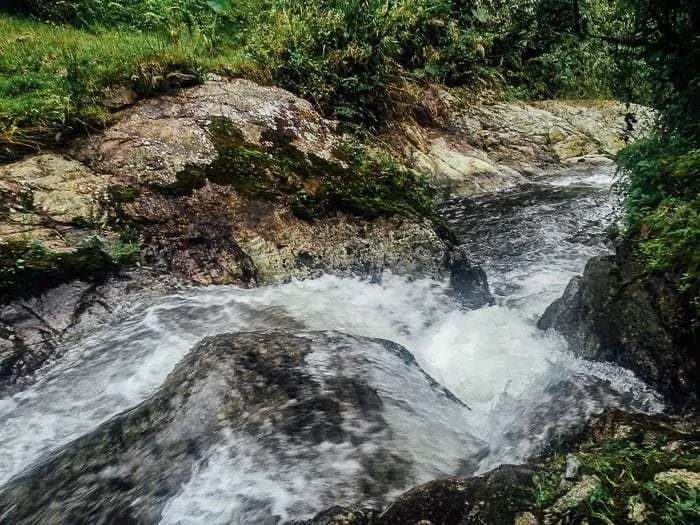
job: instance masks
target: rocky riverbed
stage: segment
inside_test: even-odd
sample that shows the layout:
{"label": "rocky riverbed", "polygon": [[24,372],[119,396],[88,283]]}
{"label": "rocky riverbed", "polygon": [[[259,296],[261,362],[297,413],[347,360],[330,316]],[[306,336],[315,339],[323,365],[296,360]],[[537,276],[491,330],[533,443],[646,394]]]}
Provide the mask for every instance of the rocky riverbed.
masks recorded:
{"label": "rocky riverbed", "polygon": [[[114,125],[59,152],[46,152],[0,167],[0,285],[5,294],[0,303],[0,443],[9,454],[1,461],[0,522],[116,523],[495,524],[590,523],[602,514],[619,523],[661,523],[681,507],[691,513],[698,486],[697,368],[668,282],[627,280],[637,272],[606,254],[605,229],[616,212],[610,193],[612,155],[623,145],[624,107],[612,102],[566,102],[466,104],[454,92],[426,90],[412,120],[395,124],[369,148],[340,133],[307,102],[281,90],[239,80],[212,79],[207,84],[138,103],[121,111]],[[627,370],[597,361],[613,361],[635,371],[686,417],[661,416],[661,397]],[[574,277],[563,296],[539,316],[591,256],[583,277]],[[635,107],[642,132],[654,115]],[[442,198],[440,209],[425,204]]]}

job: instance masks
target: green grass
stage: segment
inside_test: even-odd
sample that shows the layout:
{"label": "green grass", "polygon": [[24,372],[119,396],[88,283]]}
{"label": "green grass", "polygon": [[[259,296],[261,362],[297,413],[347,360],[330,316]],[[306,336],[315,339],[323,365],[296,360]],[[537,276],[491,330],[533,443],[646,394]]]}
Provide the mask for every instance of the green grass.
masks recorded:
{"label": "green grass", "polygon": [[69,26],[21,19],[0,13],[0,161],[26,149],[35,149],[62,139],[63,135],[103,126],[111,117],[104,103],[106,87],[122,87],[132,89],[140,98],[176,86],[168,77],[168,73],[179,72],[200,80],[207,71],[222,69],[235,72],[250,67],[243,56],[234,49],[223,47],[214,54],[209,40],[200,32],[184,29],[175,36],[156,33],[147,34],[127,29],[86,31]]}
{"label": "green grass", "polygon": [[[600,436],[596,435],[600,429],[576,449],[576,456],[582,462],[581,475],[594,475],[601,481],[600,488],[592,492],[587,499],[568,513],[568,523],[580,523],[587,522],[593,525],[622,525],[635,523],[629,516],[631,502],[643,503],[644,523],[676,525],[689,525],[700,520],[700,503],[695,487],[686,483],[663,483],[657,475],[673,470],[700,472],[700,445],[697,440],[697,435],[686,434],[664,427],[645,429],[633,421],[630,434],[620,437],[616,436],[616,427],[609,428]],[[540,472],[534,479],[533,509],[543,512],[552,505],[569,490],[570,486],[562,485],[560,476],[565,467],[565,455],[555,455],[544,463]]]}
{"label": "green grass", "polygon": [[[74,132],[105,125],[110,115],[102,101],[105,87],[124,85],[143,97],[177,85],[169,80],[168,73],[179,71],[200,80],[209,70],[267,80],[311,101],[324,116],[339,120],[344,129],[362,133],[380,130],[393,118],[410,114],[416,102],[414,85],[434,82],[477,89],[504,88],[505,77],[518,84],[513,91],[526,96],[593,96],[612,92],[616,62],[608,47],[570,37],[572,4],[569,0],[541,0],[533,1],[477,0],[466,5],[457,0],[313,0],[305,3],[292,0],[189,0],[19,0],[7,2],[0,18],[0,162],[25,149],[46,146]],[[586,7],[595,20],[613,16],[596,2]],[[562,21],[550,24],[549,11],[563,15]],[[549,28],[545,36],[540,34],[544,23]]]}

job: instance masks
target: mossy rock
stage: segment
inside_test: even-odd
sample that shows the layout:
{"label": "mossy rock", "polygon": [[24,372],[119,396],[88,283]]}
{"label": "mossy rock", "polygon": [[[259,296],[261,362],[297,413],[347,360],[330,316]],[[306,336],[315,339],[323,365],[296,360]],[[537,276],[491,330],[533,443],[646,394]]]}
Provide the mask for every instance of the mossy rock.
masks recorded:
{"label": "mossy rock", "polygon": [[185,196],[202,187],[207,179],[211,183],[233,187],[243,198],[281,203],[290,208],[297,217],[306,220],[319,219],[338,212],[369,218],[381,216],[402,215],[435,218],[437,192],[424,176],[399,164],[387,156],[374,154],[366,147],[357,143],[346,142],[334,152],[335,159],[326,159],[312,153],[305,153],[294,145],[292,136],[280,131],[269,129],[262,132],[260,144],[249,143],[237,126],[226,118],[216,117],[209,124],[209,133],[218,153],[217,158],[205,167],[188,166],[176,175],[176,181],[170,184],[153,186],[157,192],[172,196]]}
{"label": "mossy rock", "polygon": [[133,263],[139,248],[133,245],[127,248],[123,245],[111,255],[99,239],[93,239],[71,251],[53,251],[39,242],[24,240],[11,240],[0,243],[0,296],[4,302],[16,298],[38,294],[57,285],[75,280],[90,282],[101,282],[119,270],[122,264],[129,264]]}

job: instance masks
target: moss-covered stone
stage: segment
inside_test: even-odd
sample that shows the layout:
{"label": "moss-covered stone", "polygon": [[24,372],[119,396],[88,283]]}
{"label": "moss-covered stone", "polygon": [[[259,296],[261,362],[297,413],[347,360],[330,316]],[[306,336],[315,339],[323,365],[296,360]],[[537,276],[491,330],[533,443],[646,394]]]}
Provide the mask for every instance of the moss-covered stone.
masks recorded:
{"label": "moss-covered stone", "polygon": [[399,164],[387,156],[373,155],[368,148],[357,144],[347,143],[334,152],[338,159],[328,160],[312,153],[305,153],[293,145],[293,137],[283,132],[269,129],[262,132],[260,145],[248,142],[234,123],[224,118],[214,118],[208,128],[218,153],[217,159],[202,171],[211,183],[231,186],[241,195],[247,198],[281,202],[287,205],[297,217],[307,220],[324,217],[337,211],[370,218],[387,215],[435,216],[436,191],[422,175]]}
{"label": "moss-covered stone", "polygon": [[[580,481],[566,482],[563,478],[565,455],[556,455],[543,462],[535,479],[532,507],[549,523],[556,523],[563,519],[565,523],[604,523],[625,524],[642,523],[662,523],[677,524],[696,523],[700,516],[700,505],[697,500],[697,489],[692,482],[700,477],[700,434],[695,424],[669,418],[609,412],[590,424],[581,444],[575,446],[577,456],[582,463]],[[678,472],[688,473],[684,476],[669,475]],[[666,483],[671,477],[679,482]]]}
{"label": "moss-covered stone", "polygon": [[[59,252],[51,250],[41,243],[21,240],[11,240],[0,243],[0,302],[8,301],[14,298],[40,293],[59,284],[75,280],[94,282],[103,281],[106,277],[119,269],[120,265],[104,248],[103,244],[96,238],[72,251]],[[120,262],[125,262],[126,258],[122,258]]]}
{"label": "moss-covered stone", "polygon": [[175,197],[187,196],[192,194],[196,190],[204,187],[207,179],[204,170],[197,166],[191,165],[176,174],[176,180],[167,184],[153,184],[152,187],[155,191],[164,195]]}
{"label": "moss-covered stone", "polygon": [[[426,523],[452,525],[476,524],[483,525],[632,525],[641,523],[683,525],[699,523],[700,513],[697,497],[700,467],[700,435],[696,421],[610,411],[593,420],[583,434],[563,445],[563,450],[548,457],[532,460],[525,466],[503,466],[482,476],[464,479],[450,478],[440,479],[414,488],[402,495],[383,511],[368,514],[360,509],[332,509],[304,523],[308,525],[325,525],[335,521],[325,521],[329,515],[347,517],[351,525],[392,525],[398,523]],[[582,464],[574,480],[566,478],[567,452],[574,452]]]}

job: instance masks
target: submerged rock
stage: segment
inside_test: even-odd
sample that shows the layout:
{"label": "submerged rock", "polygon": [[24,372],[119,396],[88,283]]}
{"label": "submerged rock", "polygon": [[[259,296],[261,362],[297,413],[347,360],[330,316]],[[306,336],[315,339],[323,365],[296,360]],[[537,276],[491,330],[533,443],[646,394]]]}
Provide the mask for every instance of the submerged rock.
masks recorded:
{"label": "submerged rock", "polygon": [[693,340],[687,315],[690,309],[684,307],[682,297],[672,276],[644,275],[631,257],[626,259],[611,256],[592,258],[586,266],[583,276],[574,278],[567,287],[562,297],[550,305],[538,322],[538,327],[542,329],[554,328],[566,337],[575,353],[587,359],[615,362],[629,369],[669,398],[676,407],[696,409],[700,379],[698,364],[700,347]]}
{"label": "submerged rock", "polygon": [[4,342],[5,351],[0,350],[0,394],[20,379],[29,375],[45,363],[53,356],[62,336],[77,320],[80,311],[86,308],[88,297],[95,288],[92,284],[76,282],[60,286],[41,296],[23,301],[19,301],[0,307],[0,342]]}
{"label": "submerged rock", "polygon": [[489,287],[486,273],[479,267],[470,262],[468,253],[465,248],[455,249],[452,255],[450,263],[450,283],[451,289],[457,301],[463,308],[470,309],[475,309],[496,303],[489,291]]}
{"label": "submerged rock", "polygon": [[376,511],[372,512],[343,508],[330,509],[310,520],[303,522],[294,522],[300,525],[376,525],[421,524],[461,525],[475,523],[490,525],[512,524],[521,511],[529,507],[532,490],[533,471],[527,467],[503,466],[483,476],[468,479],[456,478],[441,478],[416,487],[402,495],[381,512]]}
{"label": "submerged rock", "polygon": [[[453,474],[458,465],[476,461],[487,452],[483,443],[469,434],[465,424],[469,409],[419,368],[410,352],[395,343],[329,332],[252,332],[211,337],[201,341],[170,375],[160,390],[151,398],[63,448],[58,453],[9,482],[0,493],[0,521],[10,523],[157,523],[167,502],[166,522],[189,522],[194,513],[207,512],[206,504],[208,469],[222,466],[236,476],[215,477],[217,491],[225,490],[240,523],[267,523],[286,513],[310,515],[338,500],[383,505],[388,494],[440,475]],[[277,509],[264,484],[247,485],[263,473],[273,480],[299,487],[299,494],[290,494],[289,508]],[[316,478],[331,480],[319,485]]]}

